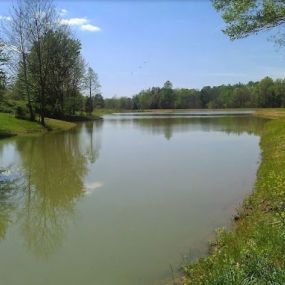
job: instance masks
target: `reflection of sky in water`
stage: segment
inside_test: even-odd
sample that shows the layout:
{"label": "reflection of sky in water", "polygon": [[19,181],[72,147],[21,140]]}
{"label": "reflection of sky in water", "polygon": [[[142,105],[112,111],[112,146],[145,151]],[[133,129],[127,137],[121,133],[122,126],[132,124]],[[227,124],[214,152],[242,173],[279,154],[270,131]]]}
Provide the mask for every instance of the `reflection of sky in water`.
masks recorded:
{"label": "reflection of sky in water", "polygon": [[88,195],[92,194],[95,191],[100,188],[103,188],[101,187],[105,184],[102,182],[98,182],[94,181],[96,182],[89,182],[85,183],[85,194]]}
{"label": "reflection of sky in water", "polygon": [[14,164],[18,164],[19,162],[19,156],[16,150],[16,147],[15,138],[11,138],[9,139],[0,141],[0,169],[8,167]]}

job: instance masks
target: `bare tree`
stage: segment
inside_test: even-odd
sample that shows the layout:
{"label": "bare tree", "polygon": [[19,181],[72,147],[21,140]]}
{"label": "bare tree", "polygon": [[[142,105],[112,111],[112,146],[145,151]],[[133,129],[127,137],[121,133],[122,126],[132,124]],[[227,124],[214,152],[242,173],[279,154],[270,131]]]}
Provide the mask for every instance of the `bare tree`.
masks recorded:
{"label": "bare tree", "polygon": [[28,80],[28,55],[30,44],[27,39],[28,37],[28,31],[26,23],[27,16],[27,10],[26,3],[18,0],[16,4],[12,7],[12,11],[10,25],[10,30],[8,33],[8,44],[12,50],[16,52],[19,56],[19,66],[17,69],[18,73],[20,69],[23,73],[23,80],[25,91],[27,98],[27,104],[29,111],[31,120],[35,119],[34,111],[32,105],[31,95],[30,88]]}
{"label": "bare tree", "polygon": [[5,89],[6,83],[6,74],[4,69],[8,61],[8,57],[5,52],[4,49],[5,45],[0,38],[0,91],[4,89]]}

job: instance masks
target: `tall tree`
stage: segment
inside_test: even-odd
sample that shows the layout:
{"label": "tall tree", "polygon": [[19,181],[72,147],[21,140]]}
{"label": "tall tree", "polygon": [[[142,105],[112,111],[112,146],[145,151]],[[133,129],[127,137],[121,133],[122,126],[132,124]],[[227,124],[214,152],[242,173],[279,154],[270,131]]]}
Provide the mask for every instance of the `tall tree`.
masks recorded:
{"label": "tall tree", "polygon": [[160,106],[162,108],[174,108],[175,99],[175,95],[173,90],[172,87],[173,87],[171,82],[170,81],[166,81],[164,84],[163,88],[161,89]]}
{"label": "tall tree", "polygon": [[8,62],[8,58],[4,50],[4,46],[5,47],[4,43],[0,40],[0,91],[4,89],[5,89],[6,83],[6,74],[4,68],[4,67],[7,63]]}
{"label": "tall tree", "polygon": [[46,49],[46,53],[44,53],[44,44],[43,39],[46,34],[52,30],[55,30],[58,26],[59,22],[56,16],[55,8],[54,8],[52,0],[24,0],[26,7],[26,24],[28,31],[28,40],[33,46],[35,53],[36,64],[34,66],[34,70],[36,71],[37,77],[34,78],[38,90],[40,107],[39,109],[40,117],[40,121],[42,125],[45,125],[45,117],[46,91],[46,76],[48,69],[48,63],[52,56],[48,53],[48,49]]}
{"label": "tall tree", "polygon": [[223,32],[228,35],[232,40],[245,37],[252,34],[265,30],[271,29],[277,26],[285,24],[285,0],[213,0],[213,5],[218,11],[222,13],[222,16],[227,25]]}
{"label": "tall tree", "polygon": [[103,108],[104,106],[104,99],[102,95],[100,94],[96,94],[94,97],[94,107],[97,108]]}
{"label": "tall tree", "polygon": [[91,67],[88,67],[88,68],[85,80],[87,89],[88,89],[89,97],[87,101],[87,109],[88,113],[92,113],[94,107],[93,104],[92,96],[94,96],[98,91],[99,93],[100,86],[98,78],[98,76],[95,72]]}
{"label": "tall tree", "polygon": [[277,107],[275,104],[275,96],[274,83],[271,77],[266,77],[260,81],[258,85],[258,102],[260,107]]}
{"label": "tall tree", "polygon": [[30,44],[27,39],[28,39],[29,32],[27,24],[28,10],[27,2],[18,0],[14,6],[13,4],[10,24],[10,28],[8,31],[8,44],[11,48],[12,51],[16,52],[16,57],[19,64],[18,68],[15,70],[21,75],[17,77],[21,82],[21,87],[23,87],[28,107],[31,121],[35,119],[35,117],[32,102],[30,86],[28,80],[28,55]]}
{"label": "tall tree", "polygon": [[73,102],[79,94],[79,86],[83,76],[83,66],[80,55],[81,45],[79,41],[72,38],[67,30],[63,29],[59,29],[55,31],[49,31],[43,38],[43,57],[46,61],[45,66],[46,97],[46,107],[50,114],[60,117],[65,113],[73,113],[72,107],[74,106]]}
{"label": "tall tree", "polygon": [[203,108],[207,108],[208,104],[210,101],[210,96],[211,88],[210,86],[206,86],[202,88],[200,92],[201,103]]}

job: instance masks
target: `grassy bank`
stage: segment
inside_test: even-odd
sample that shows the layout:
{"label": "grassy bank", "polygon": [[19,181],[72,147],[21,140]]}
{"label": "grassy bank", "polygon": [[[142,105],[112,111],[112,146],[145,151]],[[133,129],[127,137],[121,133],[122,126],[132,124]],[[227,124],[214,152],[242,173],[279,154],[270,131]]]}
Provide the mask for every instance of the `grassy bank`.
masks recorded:
{"label": "grassy bank", "polygon": [[71,128],[76,125],[73,123],[47,118],[46,121],[47,128],[42,127],[39,123],[26,120],[23,120],[15,118],[14,115],[6,113],[0,113],[0,138],[8,137],[10,136],[19,135],[38,134],[46,132],[48,130],[66,130]]}
{"label": "grassy bank", "polygon": [[267,108],[269,109],[257,109],[255,113],[256,116],[258,116],[267,118],[272,119],[276,119],[280,118],[285,117],[285,108],[280,108],[276,109]]}
{"label": "grassy bank", "polygon": [[223,229],[218,230],[216,243],[211,249],[211,254],[207,257],[184,267],[185,274],[183,284],[201,284],[205,285],[209,284],[213,285],[232,284],[285,284],[285,125],[284,110],[275,110],[258,110],[256,115],[275,118],[267,123],[261,138],[262,161],[257,174],[257,178],[254,191],[244,202],[238,212],[233,231],[227,231]]}
{"label": "grassy bank", "polygon": [[109,109],[103,108],[101,109],[94,109],[93,113],[92,111],[92,116],[95,117],[102,117],[103,115],[115,113],[133,112],[136,112],[131,110],[114,109]]}
{"label": "grassy bank", "polygon": [[[45,119],[46,123],[46,128],[42,127],[38,122],[32,122],[27,120],[17,119],[13,114],[5,113],[0,113],[0,139],[11,136],[20,135],[25,135],[38,134],[43,133],[47,131],[56,131],[67,130],[75,126],[77,123],[59,120],[48,118]],[[101,119],[102,115],[109,114],[116,112],[118,110],[110,109],[95,109],[91,116],[88,116],[88,114],[83,114],[82,119],[85,115],[87,120],[92,120]]]}

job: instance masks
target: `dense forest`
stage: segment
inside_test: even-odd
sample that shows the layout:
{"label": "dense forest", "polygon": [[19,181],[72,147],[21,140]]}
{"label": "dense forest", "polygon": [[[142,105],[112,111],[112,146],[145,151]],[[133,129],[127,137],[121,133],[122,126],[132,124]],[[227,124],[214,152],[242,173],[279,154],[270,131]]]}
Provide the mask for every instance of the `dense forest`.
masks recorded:
{"label": "dense forest", "polygon": [[251,81],[246,84],[239,83],[234,85],[206,86],[199,90],[195,89],[179,88],[180,89],[173,88],[171,81],[166,81],[163,87],[153,87],[142,91],[131,98],[126,97],[105,99],[105,105],[107,108],[122,109],[132,109],[136,110],[145,109],[176,109],[199,108],[255,108],[278,107],[285,107],[285,80],[281,79],[274,80],[270,77],[266,77],[258,82],[253,82]]}

